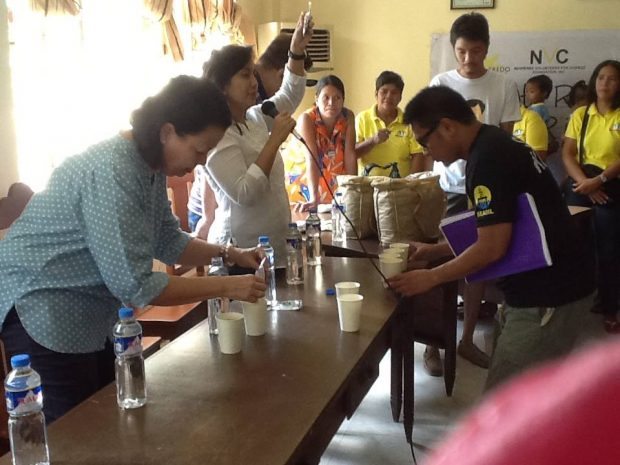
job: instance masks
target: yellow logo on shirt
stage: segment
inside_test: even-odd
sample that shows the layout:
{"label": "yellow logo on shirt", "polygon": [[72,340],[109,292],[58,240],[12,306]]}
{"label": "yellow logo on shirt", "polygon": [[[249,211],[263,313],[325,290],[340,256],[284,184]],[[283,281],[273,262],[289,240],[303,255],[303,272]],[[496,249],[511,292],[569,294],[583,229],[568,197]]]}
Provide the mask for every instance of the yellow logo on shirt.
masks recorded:
{"label": "yellow logo on shirt", "polygon": [[483,185],[479,185],[474,188],[474,199],[476,210],[476,216],[479,217],[488,215],[494,213],[490,207],[492,196],[491,192],[488,187]]}

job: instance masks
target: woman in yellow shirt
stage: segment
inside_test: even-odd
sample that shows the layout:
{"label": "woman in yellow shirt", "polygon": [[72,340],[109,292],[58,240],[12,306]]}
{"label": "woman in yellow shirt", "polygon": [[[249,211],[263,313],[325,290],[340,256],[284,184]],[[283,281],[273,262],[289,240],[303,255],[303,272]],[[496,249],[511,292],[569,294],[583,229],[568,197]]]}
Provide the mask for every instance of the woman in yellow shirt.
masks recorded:
{"label": "woman in yellow shirt", "polygon": [[595,239],[598,268],[598,296],[597,309],[605,314],[605,327],[608,332],[620,333],[620,323],[617,319],[618,303],[620,295],[620,185],[620,94],[620,62],[613,60],[606,60],[596,67],[590,79],[588,87],[588,105],[578,108],[571,117],[566,131],[562,154],[565,167],[570,177],[566,192],[567,204],[592,207],[594,212]]}

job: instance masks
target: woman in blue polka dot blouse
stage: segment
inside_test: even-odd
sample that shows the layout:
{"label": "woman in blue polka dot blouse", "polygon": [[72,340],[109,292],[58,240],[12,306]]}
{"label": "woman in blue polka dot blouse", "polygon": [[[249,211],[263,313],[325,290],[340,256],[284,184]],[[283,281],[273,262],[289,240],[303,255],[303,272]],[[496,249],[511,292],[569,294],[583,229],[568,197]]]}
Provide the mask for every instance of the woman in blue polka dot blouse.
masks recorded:
{"label": "woman in blue polka dot blouse", "polygon": [[34,368],[41,374],[45,393],[45,415],[52,421],[114,379],[113,352],[109,339],[119,306],[176,305],[222,296],[252,302],[264,295],[265,282],[252,274],[226,277],[178,277],[152,271],[153,258],[168,264],[204,265],[217,255],[244,268],[257,268],[259,256],[257,249],[241,249],[211,244],[182,232],[167,199],[166,176],[182,176],[206,161],[208,153],[216,146],[232,120],[225,96],[211,83],[194,77],[180,76],[174,79],[156,95],[149,98],[131,116],[132,129],[88,148],[84,153],[68,159],[54,171],[45,190],[35,195],[0,245],[0,306],[1,338],[8,356],[29,352]]}

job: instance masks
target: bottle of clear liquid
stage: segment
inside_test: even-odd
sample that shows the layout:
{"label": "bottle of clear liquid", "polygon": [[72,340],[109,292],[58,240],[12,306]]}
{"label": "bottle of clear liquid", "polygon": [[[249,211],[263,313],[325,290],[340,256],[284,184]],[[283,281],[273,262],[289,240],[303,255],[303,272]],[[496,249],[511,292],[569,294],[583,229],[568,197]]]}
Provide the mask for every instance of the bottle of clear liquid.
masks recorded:
{"label": "bottle of clear liquid", "polygon": [[131,409],[143,406],[147,399],[144,360],[142,350],[142,327],[135,319],[133,309],[124,307],[119,310],[119,320],[115,325],[113,330],[114,342],[114,349],[116,356],[115,367],[118,406],[123,409]]}
{"label": "bottle of clear liquid", "polygon": [[265,297],[268,305],[273,306],[277,305],[276,287],[275,264],[275,257],[274,250],[269,241],[269,236],[259,236],[259,241],[258,246],[263,249],[264,255],[267,259],[268,264],[265,271],[265,280],[267,287],[266,295]]}
{"label": "bottle of clear liquid", "polygon": [[321,229],[320,220],[317,214],[317,208],[309,209],[309,215],[306,220],[306,251],[307,263],[312,266],[321,265]]}
{"label": "bottle of clear liquid", "polygon": [[289,223],[286,239],[287,262],[286,275],[286,282],[290,285],[295,285],[302,284],[304,279],[303,274],[302,236],[297,227],[296,223]]}
{"label": "bottle of clear liquid", "polygon": [[344,240],[344,234],[342,217],[342,213],[344,209],[342,192],[337,192],[333,201],[332,202],[331,216],[332,228],[332,241],[340,242]]}
{"label": "bottle of clear liquid", "polygon": [[[216,315],[220,313],[224,313],[228,311],[229,303],[229,298],[217,297],[209,299],[207,303],[208,311],[208,317],[209,333],[216,336],[219,332],[217,326],[217,320]],[[228,271],[223,262],[223,257],[213,257],[208,272],[208,276],[228,276]]]}
{"label": "bottle of clear liquid", "polygon": [[7,376],[5,380],[5,391],[7,410],[9,414],[8,429],[13,462],[14,465],[49,465],[49,454],[48,450],[45,417],[42,410],[43,404],[43,397],[41,385],[41,379],[38,373],[30,367],[30,356],[25,353],[11,357],[11,365],[13,369]]}

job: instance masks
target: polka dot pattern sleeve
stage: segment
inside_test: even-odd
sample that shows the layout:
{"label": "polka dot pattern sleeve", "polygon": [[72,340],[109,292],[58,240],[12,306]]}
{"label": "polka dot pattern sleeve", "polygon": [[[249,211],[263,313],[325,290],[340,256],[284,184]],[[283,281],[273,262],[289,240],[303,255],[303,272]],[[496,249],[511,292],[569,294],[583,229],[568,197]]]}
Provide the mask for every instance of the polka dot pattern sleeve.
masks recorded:
{"label": "polka dot pattern sleeve", "polygon": [[0,323],[14,306],[28,334],[45,348],[64,353],[86,353],[102,349],[117,317],[117,310],[122,303],[142,308],[163,291],[169,281],[166,273],[152,273],[152,261],[156,256],[172,264],[181,253],[191,238],[178,229],[176,219],[172,216],[166,194],[166,180],[163,174],[152,171],[140,157],[133,142],[118,136],[87,149],[84,153],[70,158],[54,171],[46,189],[34,196],[22,215],[13,225],[0,245]]}
{"label": "polka dot pattern sleeve", "polygon": [[[178,229],[178,221],[172,216],[166,195],[165,176],[159,173],[137,172],[112,158],[110,165],[90,172],[91,179],[82,179],[82,219],[87,245],[96,263],[105,284],[113,295],[126,304],[142,307],[159,295],[168,282],[168,276],[164,273],[153,273],[152,268],[153,257],[164,258],[164,262],[173,263],[185,247],[189,239]],[[138,165],[141,160],[133,159]]]}

